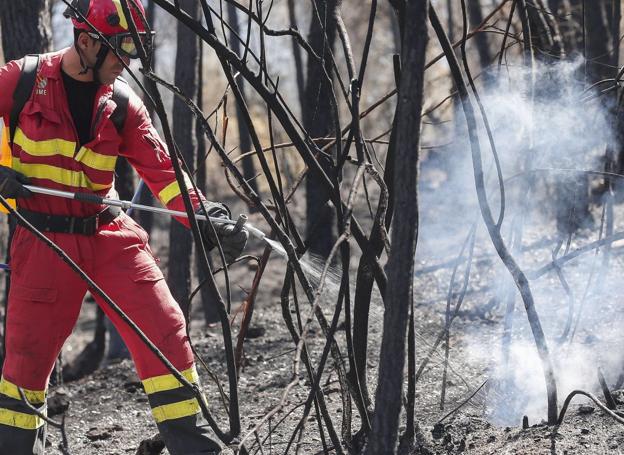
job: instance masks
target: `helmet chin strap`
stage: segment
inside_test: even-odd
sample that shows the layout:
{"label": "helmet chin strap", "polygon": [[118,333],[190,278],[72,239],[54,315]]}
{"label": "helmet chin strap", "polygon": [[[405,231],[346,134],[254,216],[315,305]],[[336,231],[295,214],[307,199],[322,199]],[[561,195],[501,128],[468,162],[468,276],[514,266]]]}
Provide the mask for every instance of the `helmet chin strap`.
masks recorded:
{"label": "helmet chin strap", "polygon": [[90,66],[85,63],[82,53],[78,46],[77,42],[75,42],[74,45],[77,51],[82,69],[78,74],[82,75],[86,74],[91,69],[93,73],[93,78],[96,83],[101,84],[101,81],[99,76],[99,72],[107,56],[110,49],[105,45],[101,42],[101,46],[96,56],[96,61],[94,65]]}

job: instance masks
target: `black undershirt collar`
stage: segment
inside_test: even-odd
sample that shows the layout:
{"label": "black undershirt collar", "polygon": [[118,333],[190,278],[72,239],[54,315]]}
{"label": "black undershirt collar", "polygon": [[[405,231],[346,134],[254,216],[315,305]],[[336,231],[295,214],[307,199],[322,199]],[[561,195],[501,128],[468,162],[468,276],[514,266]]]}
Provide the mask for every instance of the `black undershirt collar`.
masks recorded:
{"label": "black undershirt collar", "polygon": [[81,146],[92,140],[91,135],[91,123],[96,94],[100,86],[97,82],[89,82],[79,81],[73,78],[61,70],[61,71],[69,108],[78,136],[79,142]]}

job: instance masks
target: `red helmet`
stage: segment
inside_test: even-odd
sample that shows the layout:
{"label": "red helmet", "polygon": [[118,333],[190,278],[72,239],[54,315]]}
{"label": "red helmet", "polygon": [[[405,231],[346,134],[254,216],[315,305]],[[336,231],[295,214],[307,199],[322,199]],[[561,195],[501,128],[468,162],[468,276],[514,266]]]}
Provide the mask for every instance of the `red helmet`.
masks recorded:
{"label": "red helmet", "polygon": [[[64,14],[71,19],[75,29],[79,31],[84,31],[88,33],[95,39],[99,38],[93,31],[92,26],[103,35],[107,37],[112,47],[116,49],[120,55],[134,58],[138,58],[138,52],[131,35],[129,22],[123,10],[121,0],[74,0],[71,7],[68,7]],[[148,34],[144,25],[145,11],[140,0],[127,0],[129,9],[137,29],[144,44],[151,48],[151,41],[153,37],[153,32]]]}
{"label": "red helmet", "polygon": [[[130,26],[122,8],[121,0],[74,0],[72,4],[86,19],[93,26],[101,33],[107,37],[130,32]],[[137,29],[140,34],[146,32],[141,16],[145,17],[145,10],[140,0],[128,0],[128,6]],[[76,13],[70,6],[64,14],[71,19],[75,29],[89,31],[93,29],[82,19],[81,15]]]}

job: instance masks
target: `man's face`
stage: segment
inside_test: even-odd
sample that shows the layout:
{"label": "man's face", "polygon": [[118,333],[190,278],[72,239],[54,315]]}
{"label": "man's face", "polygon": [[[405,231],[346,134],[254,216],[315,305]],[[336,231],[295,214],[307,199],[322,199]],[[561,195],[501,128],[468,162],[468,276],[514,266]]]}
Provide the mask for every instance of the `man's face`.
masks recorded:
{"label": "man's face", "polygon": [[[103,85],[111,85],[119,75],[120,76],[124,69],[122,62],[112,51],[109,51],[105,59],[98,72],[99,80]],[[88,66],[93,67],[96,63],[98,54],[103,44],[98,40],[92,38],[85,34],[81,34],[82,44],[83,56]],[[128,65],[130,59],[127,57],[122,57],[123,61]]]}
{"label": "man's face", "polygon": [[[124,69],[122,62],[112,51],[109,51],[102,65],[99,70],[99,79],[102,84],[107,85],[111,84],[120,76]],[[124,63],[128,65],[130,59],[127,57],[122,57]]]}

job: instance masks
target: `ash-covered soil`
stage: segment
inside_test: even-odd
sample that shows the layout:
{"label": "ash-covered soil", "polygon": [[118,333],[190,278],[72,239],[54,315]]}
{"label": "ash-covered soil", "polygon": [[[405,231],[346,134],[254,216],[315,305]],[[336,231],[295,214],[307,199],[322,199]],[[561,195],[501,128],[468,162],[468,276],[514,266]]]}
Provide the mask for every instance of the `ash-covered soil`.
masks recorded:
{"label": "ash-covered soil", "polygon": [[[429,454],[624,454],[624,428],[582,397],[575,398],[559,428],[545,426],[546,414],[543,374],[530,337],[522,302],[517,298],[514,314],[515,326],[507,376],[500,374],[501,339],[506,303],[497,297],[507,277],[483,232],[479,231],[467,293],[450,330],[448,362],[445,368],[445,345],[442,341],[420,373],[416,393],[416,416]],[[254,337],[245,340],[245,364],[239,379],[239,400],[241,412],[241,437],[247,437],[245,445],[254,453],[284,453],[302,415],[310,384],[303,367],[297,382],[282,402],[284,390],[293,380],[294,344],[283,321],[280,297],[286,261],[275,255],[265,272],[253,317]],[[583,296],[583,290],[602,270],[590,261],[577,261],[564,268],[575,298],[576,312],[583,302],[584,309],[572,343],[557,341],[565,329],[570,299],[562,298],[560,278],[553,272],[531,281],[537,304],[559,374],[559,406],[572,388],[582,388],[602,398],[593,362],[602,367],[611,387],[617,382],[622,341],[620,304],[617,298],[623,263],[620,249],[615,245],[607,272],[602,271],[602,285]],[[51,409],[68,402],[65,418],[70,454],[135,454],[141,441],[156,435],[145,394],[129,360],[106,366],[87,378],[51,389]],[[454,242],[436,242],[436,231],[421,230],[414,289],[415,295],[417,368],[429,354],[444,325],[452,262],[457,257],[468,229],[457,228]],[[196,349],[224,389],[228,390],[223,343],[219,326],[205,326],[198,301],[194,304],[192,336]],[[549,262],[557,241],[544,227],[526,230],[521,265],[529,272]],[[374,398],[384,307],[377,295],[372,301],[369,341],[369,390]],[[329,411],[339,432],[341,427],[342,404],[334,365],[330,359],[322,382]],[[81,319],[66,349],[66,360],[70,360],[92,336],[93,304],[85,304]],[[197,365],[207,398],[222,430],[230,429],[218,387],[201,365]],[[298,453],[311,454],[324,453],[312,408]],[[254,268],[239,264],[232,269],[234,309],[253,280]],[[325,340],[319,327],[314,323],[308,339],[310,356],[317,366]],[[338,285],[330,281],[323,299],[325,315],[331,319]],[[588,231],[572,240],[570,251],[597,239],[595,233]],[[60,433],[50,428],[49,453],[59,453]],[[463,265],[451,294],[454,308],[463,278]],[[278,406],[280,410],[257,430],[257,437],[252,431],[267,413]],[[336,333],[344,358],[346,345],[344,327]],[[302,297],[302,317],[307,317],[310,306]],[[352,433],[360,426],[354,406]],[[251,243],[251,253],[260,254],[262,245]],[[578,383],[574,374],[587,369],[588,373]],[[233,324],[234,338],[238,333],[240,315]],[[523,415],[528,415],[528,428],[522,429]],[[447,370],[442,406],[442,378]],[[594,252],[582,257],[595,258]],[[624,400],[618,402],[624,412]],[[258,440],[264,445],[258,452]]]}

